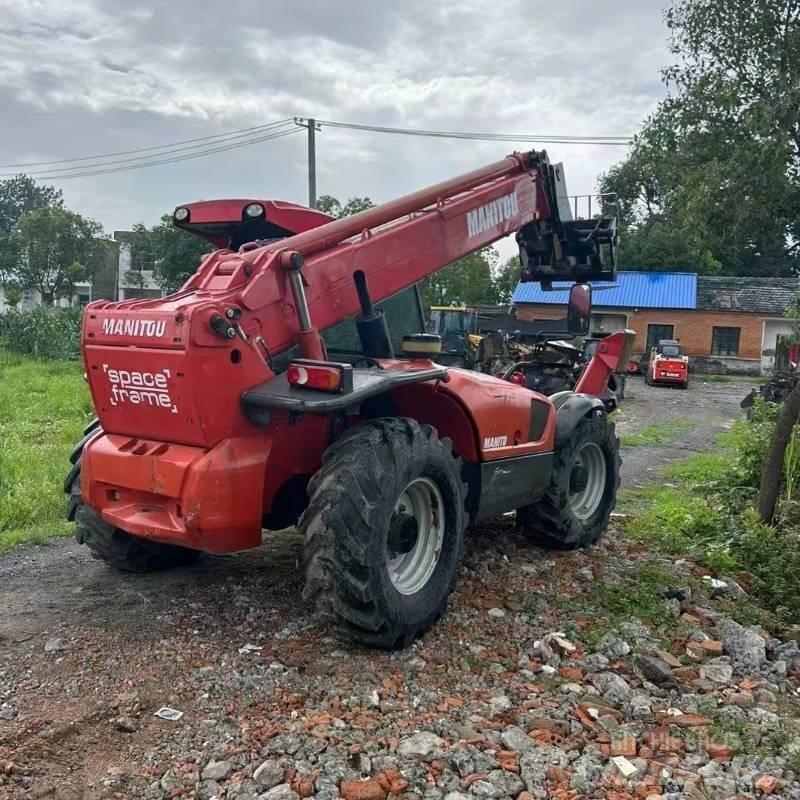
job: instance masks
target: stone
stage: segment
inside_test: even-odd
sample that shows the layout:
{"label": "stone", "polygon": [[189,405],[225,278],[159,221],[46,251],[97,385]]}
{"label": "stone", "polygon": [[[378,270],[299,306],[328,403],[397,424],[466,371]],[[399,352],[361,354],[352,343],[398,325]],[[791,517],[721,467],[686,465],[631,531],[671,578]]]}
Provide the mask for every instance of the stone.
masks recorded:
{"label": "stone", "polygon": [[221,761],[210,761],[202,771],[202,780],[217,781],[223,780],[229,776],[234,770],[234,766],[230,761],[225,760]]}
{"label": "stone", "polygon": [[736,793],[736,782],[722,767],[718,762],[712,761],[697,770],[698,775],[702,778],[703,786],[707,796],[711,800],[726,800]]}
{"label": "stone", "polygon": [[717,760],[729,760],[737,751],[735,747],[715,742],[706,742],[704,748],[710,757]]}
{"label": "stone", "polygon": [[447,793],[444,797],[444,800],[472,800],[470,795],[457,791]]}
{"label": "stone", "polygon": [[604,765],[598,754],[594,751],[588,748],[572,763],[572,768],[573,772],[570,783],[570,788],[574,789],[583,794],[589,794],[590,791],[596,789],[598,780],[604,769]]}
{"label": "stone", "polygon": [[495,619],[501,619],[505,617],[507,613],[503,609],[495,607],[496,608],[490,608],[487,613],[490,618]]}
{"label": "stone", "polygon": [[535,744],[520,727],[512,726],[505,729],[501,735],[501,739],[505,747],[509,750],[520,752],[526,752],[535,748]]}
{"label": "stone", "polygon": [[438,750],[442,749],[446,745],[445,741],[435,734],[428,732],[420,732],[409,737],[402,739],[397,746],[397,754],[403,757],[411,757],[424,758],[430,756]]}
{"label": "stone", "polygon": [[519,793],[525,789],[525,785],[519,776],[511,772],[500,769],[490,771],[487,776],[487,781],[493,786],[500,791],[502,796],[509,796],[516,797]]}
{"label": "stone", "polygon": [[623,678],[615,673],[611,672],[603,672],[590,676],[589,679],[607,700],[615,705],[622,705],[631,696],[632,692],[631,688]]}
{"label": "stone", "polygon": [[726,684],[730,683],[733,673],[733,668],[730,664],[713,662],[701,665],[699,669],[700,677],[704,680],[710,681],[715,684]]}
{"label": "stone", "polygon": [[624,756],[617,756],[610,759],[611,762],[625,779],[629,779],[639,772],[638,768]]}
{"label": "stone", "polygon": [[339,787],[339,792],[343,800],[385,800],[387,792],[378,780],[374,779],[369,779],[365,780],[352,780],[342,781]]}
{"label": "stone", "polygon": [[499,694],[490,698],[490,707],[492,715],[504,713],[510,710],[514,706],[511,700],[506,694]]}
{"label": "stone", "polygon": [[469,790],[472,795],[484,798],[499,798],[503,796],[503,791],[498,787],[485,780],[478,780],[470,785]]}
{"label": "stone", "polygon": [[278,785],[259,795],[259,800],[300,800],[300,796],[292,789],[291,785],[287,783],[283,783]]}
{"label": "stone", "polygon": [[597,642],[596,651],[612,660],[623,658],[628,655],[631,651],[630,645],[620,637],[612,633],[607,633]]}
{"label": "stone", "polygon": [[712,639],[707,639],[699,643],[699,645],[705,654],[713,657],[723,655],[723,646],[721,641]]}
{"label": "stone", "polygon": [[136,720],[131,717],[125,716],[119,716],[114,721],[114,725],[117,730],[130,733],[135,732],[138,728],[138,724]]}
{"label": "stone", "polygon": [[546,789],[547,772],[549,767],[553,766],[562,769],[568,765],[569,761],[566,753],[558,748],[547,745],[541,745],[534,750],[522,754],[520,761],[521,777],[528,791],[541,797],[541,790]]}
{"label": "stone", "polygon": [[757,672],[766,661],[766,640],[752,628],[747,628],[728,618],[721,618],[716,625],[724,652],[730,656],[735,667],[742,671],[749,672]]}
{"label": "stone", "polygon": [[766,795],[770,795],[774,793],[777,787],[778,783],[777,779],[773,775],[765,774],[761,774],[756,780],[754,785],[755,789]]}
{"label": "stone", "polygon": [[657,685],[664,685],[674,681],[674,677],[672,673],[672,668],[667,662],[655,655],[638,655],[635,659],[635,665],[647,680]]}
{"label": "stone", "polygon": [[612,739],[611,746],[611,754],[614,756],[618,756],[635,757],[637,753],[637,747],[636,738],[629,736],[620,738]]}
{"label": "stone", "polygon": [[263,762],[253,773],[253,779],[257,784],[265,789],[270,789],[283,782],[285,769],[274,760],[269,759]]}
{"label": "stone", "polygon": [[47,653],[61,652],[68,649],[68,645],[61,638],[53,638],[46,641],[44,647],[44,651]]}
{"label": "stone", "polygon": [[673,654],[668,652],[669,651],[659,649],[655,651],[655,654],[663,661],[668,664],[671,668],[675,669],[680,668],[682,664],[679,659],[674,656]]}

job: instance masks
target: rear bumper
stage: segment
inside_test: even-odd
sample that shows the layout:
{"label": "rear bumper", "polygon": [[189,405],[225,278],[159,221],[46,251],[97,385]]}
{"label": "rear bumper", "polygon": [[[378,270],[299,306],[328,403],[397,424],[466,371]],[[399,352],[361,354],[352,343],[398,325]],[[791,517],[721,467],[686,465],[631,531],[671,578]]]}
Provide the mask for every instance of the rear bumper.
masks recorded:
{"label": "rear bumper", "polygon": [[263,436],[251,436],[226,439],[210,450],[105,433],[91,441],[84,450],[81,469],[81,488],[84,501],[101,515],[106,522],[139,537],[211,552],[228,552],[257,547],[261,541],[262,502],[268,446]]}

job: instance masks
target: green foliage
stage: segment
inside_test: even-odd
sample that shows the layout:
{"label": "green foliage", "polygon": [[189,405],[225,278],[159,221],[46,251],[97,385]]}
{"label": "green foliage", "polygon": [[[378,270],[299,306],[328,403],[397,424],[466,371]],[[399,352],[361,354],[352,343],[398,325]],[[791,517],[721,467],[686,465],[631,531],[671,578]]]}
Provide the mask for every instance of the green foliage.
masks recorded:
{"label": "green foliage", "polygon": [[694,423],[691,419],[677,418],[646,427],[634,433],[621,435],[621,445],[626,446],[635,446],[663,444],[676,440],[682,433],[694,427]]}
{"label": "green foliage", "polygon": [[493,278],[492,291],[493,299],[487,302],[504,303],[510,303],[514,291],[520,279],[521,271],[521,264],[519,256],[512,256],[503,264],[498,266],[495,271]]}
{"label": "green foliage", "polygon": [[690,269],[705,273],[764,275],[792,275],[800,254],[800,94],[800,4],[783,0],[764,0],[758,4],[732,3],[725,0],[675,0],[665,14],[676,64],[662,73],[671,93],[645,122],[628,158],[600,178],[601,192],[618,192],[621,230],[620,266],[637,269]]}
{"label": "green foliage", "polygon": [[62,486],[70,452],[92,415],[89,397],[80,366],[74,363],[36,360],[0,352],[0,551],[25,542],[43,542],[54,536],[70,534],[72,526],[64,520],[65,501]]}
{"label": "green foliage", "polygon": [[152,270],[155,278],[165,291],[175,291],[195,272],[203,256],[212,250],[211,245],[200,238],[174,226],[172,216],[167,214],[161,217],[160,223],[150,228],[141,223],[133,226],[130,240],[132,269],[125,275],[125,281],[128,286],[134,287],[141,282],[141,271]]}
{"label": "green foliage", "polygon": [[83,310],[77,307],[69,308],[58,308],[50,306],[39,306],[29,311],[19,311],[13,310],[0,317],[0,347],[11,352],[29,355],[40,358],[75,360],[79,358],[80,331]]}
{"label": "green foliage", "polygon": [[9,234],[24,214],[33,210],[47,207],[58,208],[63,208],[62,192],[51,186],[41,186],[36,184],[35,180],[26,175],[21,174],[12,178],[0,181],[0,240],[4,236]]}
{"label": "green foliage", "polygon": [[329,195],[323,195],[318,198],[316,205],[317,210],[324,212],[338,219],[355,214],[376,206],[369,197],[355,197],[349,198],[343,205],[336,197]]}
{"label": "green foliage", "polygon": [[60,298],[68,298],[73,295],[75,282],[91,278],[101,265],[105,250],[104,242],[101,238],[102,228],[98,223],[56,206],[49,206],[25,212],[12,229],[3,246],[1,283],[12,282],[24,289],[35,289],[41,294],[43,302],[50,304]]}
{"label": "green foliage", "polygon": [[776,406],[759,401],[753,406],[752,421],[737,421],[730,432],[719,439],[733,451],[696,454],[665,469],[664,476],[678,483],[677,487],[650,485],[642,489],[620,493],[620,501],[630,515],[624,526],[625,533],[635,539],[656,545],[667,552],[679,555],[690,554],[713,570],[728,574],[743,571],[749,573],[753,593],[769,611],[750,603],[737,603],[729,610],[732,616],[744,624],[761,624],[774,631],[800,617],[800,516],[797,499],[800,481],[800,439],[795,432],[785,464],[780,524],[774,527],[761,523],[752,505],[776,414]]}
{"label": "green foliage", "polygon": [[676,479],[691,486],[708,485],[729,478],[734,464],[734,457],[731,453],[713,452],[695,453],[685,460],[679,461],[667,466],[664,471],[665,477]]}
{"label": "green foliage", "polygon": [[488,247],[477,251],[457,261],[431,276],[422,283],[423,304],[427,308],[438,305],[472,305],[489,302],[493,296],[493,270],[497,268],[498,254],[494,248]]}

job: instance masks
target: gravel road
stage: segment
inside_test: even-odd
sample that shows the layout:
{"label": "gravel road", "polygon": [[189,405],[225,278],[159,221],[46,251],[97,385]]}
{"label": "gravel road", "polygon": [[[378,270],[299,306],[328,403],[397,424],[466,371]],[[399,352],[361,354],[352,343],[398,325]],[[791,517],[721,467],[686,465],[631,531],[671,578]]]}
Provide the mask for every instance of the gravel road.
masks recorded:
{"label": "gravel road", "polygon": [[[650,555],[612,532],[602,544],[580,553],[545,553],[526,544],[507,517],[471,532],[462,580],[447,616],[414,647],[393,654],[342,645],[307,618],[299,604],[298,536],[286,533],[269,537],[258,551],[230,556],[208,556],[192,567],[146,576],[113,573],[69,539],[0,556],[0,798],[228,798],[384,800],[389,797],[465,800],[472,798],[683,797],[756,797],[756,784],[800,798],[791,758],[800,751],[800,735],[793,729],[800,651],[755,631],[740,628],[725,616],[738,583],[723,584],[706,593],[701,570],[688,561],[672,565],[675,592],[663,600],[665,612],[675,617],[668,633],[633,619],[597,640],[589,635],[595,620],[592,591],[627,586],[637,565],[650,563]],[[623,435],[666,419],[690,417],[696,423],[674,446],[625,448],[623,486],[653,478],[662,464],[708,446],[733,417],[749,383],[694,384],[688,392],[649,388],[633,380],[618,423]],[[701,733],[724,713],[762,738],[777,726],[787,734],[768,754],[708,749]],[[177,722],[153,716],[162,705],[184,712]]]}

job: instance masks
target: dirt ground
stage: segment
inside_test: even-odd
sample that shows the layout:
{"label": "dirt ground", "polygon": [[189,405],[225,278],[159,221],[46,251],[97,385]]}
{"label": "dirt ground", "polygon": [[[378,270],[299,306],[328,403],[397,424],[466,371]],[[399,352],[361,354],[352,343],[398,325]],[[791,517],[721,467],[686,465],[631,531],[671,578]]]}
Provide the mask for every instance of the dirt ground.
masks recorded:
{"label": "dirt ground", "polygon": [[[508,518],[481,527],[470,537],[463,580],[447,617],[415,647],[398,654],[376,653],[339,644],[306,618],[299,604],[298,537],[285,535],[268,538],[259,551],[229,556],[208,556],[192,567],[146,576],[114,573],[70,539],[19,550],[0,556],[0,797],[54,797],[58,800],[103,797],[256,797],[260,790],[252,771],[269,754],[286,766],[290,789],[279,800],[301,796],[336,797],[335,781],[324,755],[343,752],[344,768],[367,778],[390,760],[399,739],[418,729],[434,731],[445,741],[496,740],[504,725],[517,724],[538,704],[557,709],[566,697],[518,666],[536,638],[565,627],[574,615],[550,599],[561,590],[579,595],[598,579],[617,583],[629,560],[645,556],[612,534],[604,545],[581,554],[544,553],[520,542]],[[728,427],[751,383],[694,383],[688,391],[652,388],[633,378],[617,423],[623,435],[669,419],[690,418],[695,425],[671,445],[623,448],[623,487],[654,479],[664,463],[709,448],[718,432]],[[403,774],[417,796],[439,797],[439,770]],[[179,723],[158,719],[153,712],[165,705],[185,712]],[[232,765],[222,778],[210,778],[209,761]],[[371,769],[351,760],[363,752],[374,759]],[[290,734],[302,738],[300,745],[275,743]],[[512,790],[487,797],[517,796]],[[310,776],[312,791],[300,778]],[[580,680],[577,666],[570,680]]]}
{"label": "dirt ground", "polygon": [[677,435],[673,441],[663,445],[631,447],[623,448],[622,486],[637,486],[652,480],[666,464],[712,448],[719,433],[729,428],[733,419],[742,414],[739,404],[755,384],[751,381],[737,380],[721,383],[702,381],[695,375],[688,390],[646,385],[641,375],[627,378],[625,400],[615,416],[617,432],[621,437],[648,427],[676,420],[691,420],[691,427]]}

